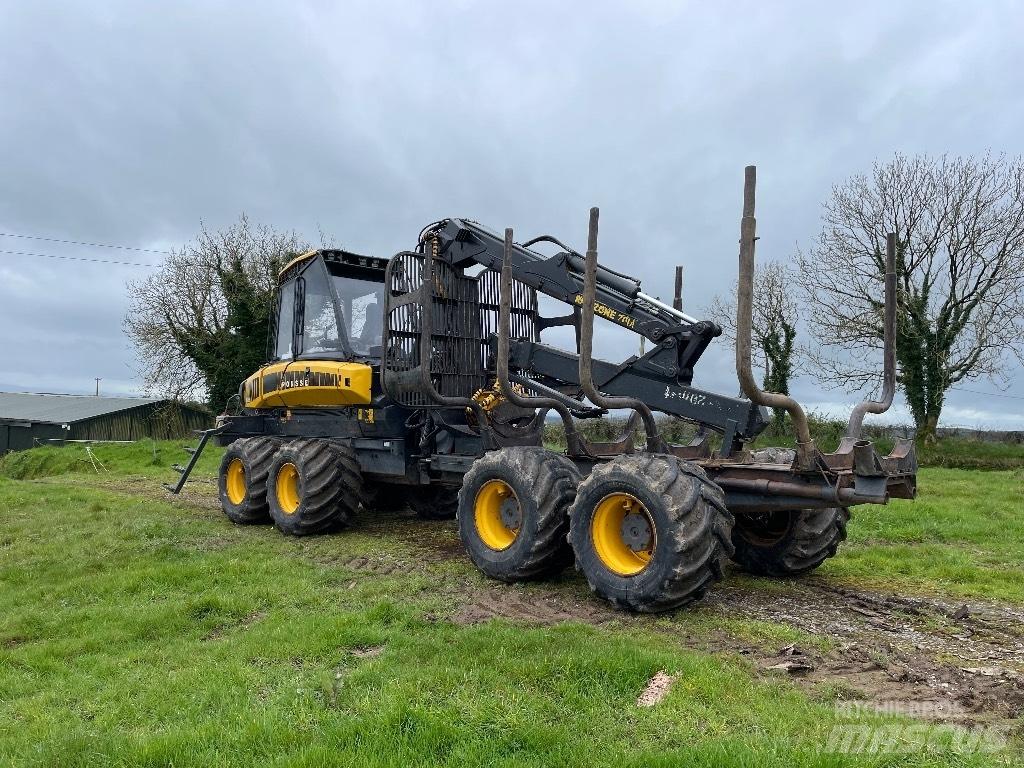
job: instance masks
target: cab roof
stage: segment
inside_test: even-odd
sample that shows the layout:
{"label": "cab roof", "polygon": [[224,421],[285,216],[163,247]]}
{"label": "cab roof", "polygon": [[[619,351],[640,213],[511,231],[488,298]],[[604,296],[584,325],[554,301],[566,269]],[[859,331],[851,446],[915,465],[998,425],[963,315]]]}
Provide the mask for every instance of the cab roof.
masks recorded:
{"label": "cab roof", "polygon": [[343,271],[351,270],[355,276],[383,282],[385,269],[389,260],[366,256],[339,249],[313,249],[300,254],[287,263],[280,271],[278,277],[278,282],[282,283],[298,274],[309,262],[320,255],[329,267],[336,264]]}

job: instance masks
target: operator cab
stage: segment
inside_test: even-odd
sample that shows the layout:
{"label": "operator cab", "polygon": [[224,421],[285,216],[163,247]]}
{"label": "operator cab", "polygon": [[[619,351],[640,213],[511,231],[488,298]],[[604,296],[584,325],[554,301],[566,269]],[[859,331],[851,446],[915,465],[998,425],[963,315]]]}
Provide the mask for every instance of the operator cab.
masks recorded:
{"label": "operator cab", "polygon": [[384,275],[387,260],[368,257],[336,249],[324,249],[305,253],[290,262],[280,273],[271,339],[271,357],[274,361],[309,360],[378,361],[382,353],[381,340],[383,327]]}

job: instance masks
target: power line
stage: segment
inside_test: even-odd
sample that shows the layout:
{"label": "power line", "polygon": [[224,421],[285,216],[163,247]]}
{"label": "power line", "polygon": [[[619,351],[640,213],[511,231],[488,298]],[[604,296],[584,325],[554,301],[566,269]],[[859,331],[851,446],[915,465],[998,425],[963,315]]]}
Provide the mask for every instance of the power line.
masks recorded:
{"label": "power line", "polygon": [[12,255],[37,257],[53,259],[82,261],[85,262],[140,267],[154,268],[158,266],[154,264],[130,262],[82,257],[31,252],[24,252],[8,250],[0,250],[0,253]]}
{"label": "power line", "polygon": [[0,232],[0,237],[7,237],[37,240],[65,244],[72,244],[93,247],[100,247],[151,253],[170,255],[170,251],[150,249],[123,245],[107,244],[96,243],[31,235]]}
{"label": "power line", "polygon": [[1013,395],[993,392],[985,392],[957,387],[951,387],[951,389],[955,391],[969,393],[984,396],[992,396],[1018,400],[1024,400],[1024,396]]}

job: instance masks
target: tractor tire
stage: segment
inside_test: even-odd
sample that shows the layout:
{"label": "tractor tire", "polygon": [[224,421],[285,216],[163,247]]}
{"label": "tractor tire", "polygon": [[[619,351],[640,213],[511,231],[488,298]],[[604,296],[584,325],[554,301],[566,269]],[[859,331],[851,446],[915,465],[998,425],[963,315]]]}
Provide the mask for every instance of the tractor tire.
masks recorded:
{"label": "tractor tire", "polygon": [[459,487],[450,486],[430,485],[410,488],[406,493],[405,501],[408,505],[420,518],[428,520],[450,520],[456,517],[459,506]]}
{"label": "tractor tire", "polygon": [[358,508],[362,495],[362,478],[358,461],[351,446],[322,439],[302,439],[288,443],[279,449],[269,472],[268,493],[270,514],[276,526],[284,533],[299,536],[321,533],[333,528],[343,527]]}
{"label": "tractor tire", "polygon": [[233,441],[223,455],[218,475],[218,489],[222,509],[229,520],[236,524],[247,525],[270,521],[267,493],[268,474],[280,441],[270,437],[253,437]]}
{"label": "tractor tire", "polygon": [[367,511],[392,512],[404,510],[409,504],[410,486],[391,485],[380,483],[364,483],[361,504]]}
{"label": "tractor tire", "polygon": [[572,552],[567,542],[568,510],[580,481],[580,474],[575,464],[566,457],[540,447],[509,447],[490,452],[477,460],[466,474],[459,496],[458,519],[460,537],[475,565],[489,577],[507,582],[517,582],[555,574],[572,562]]}
{"label": "tractor tire", "polygon": [[836,554],[838,546],[846,537],[846,529],[850,516],[849,509],[833,508],[770,512],[758,515],[749,514],[737,515],[732,535],[735,550],[732,559],[746,571],[755,575],[775,577],[793,577],[808,573]]}
{"label": "tractor tire", "polygon": [[581,484],[570,512],[570,541],[575,553],[577,569],[582,571],[593,591],[618,607],[640,612],[655,613],[675,609],[700,599],[712,584],[723,579],[722,560],[732,555],[732,514],[727,510],[722,489],[710,480],[700,467],[671,455],[659,454],[624,455],[597,466]]}

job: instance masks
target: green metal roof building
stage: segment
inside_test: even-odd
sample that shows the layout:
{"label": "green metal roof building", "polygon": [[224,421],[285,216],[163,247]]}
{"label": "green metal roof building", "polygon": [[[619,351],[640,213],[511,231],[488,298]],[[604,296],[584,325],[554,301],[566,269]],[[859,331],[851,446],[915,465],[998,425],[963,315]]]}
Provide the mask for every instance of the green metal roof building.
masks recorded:
{"label": "green metal roof building", "polygon": [[38,445],[69,440],[130,441],[144,438],[171,439],[187,437],[196,429],[205,429],[212,426],[214,416],[199,406],[163,399],[128,397],[100,397],[54,394],[0,392],[0,455],[13,450],[23,450]]}

